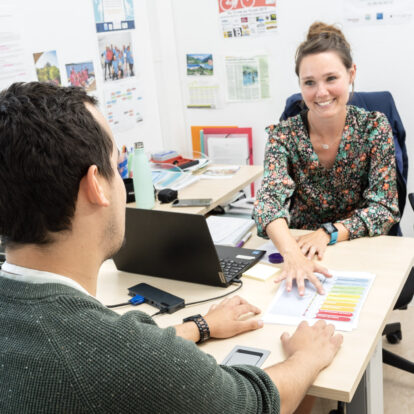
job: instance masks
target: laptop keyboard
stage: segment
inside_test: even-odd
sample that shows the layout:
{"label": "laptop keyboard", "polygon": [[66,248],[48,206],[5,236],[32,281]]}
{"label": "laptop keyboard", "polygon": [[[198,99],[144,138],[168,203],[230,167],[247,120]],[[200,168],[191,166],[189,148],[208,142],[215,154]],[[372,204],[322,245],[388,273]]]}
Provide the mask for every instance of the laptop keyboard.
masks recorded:
{"label": "laptop keyboard", "polygon": [[229,281],[233,279],[242,275],[243,271],[250,267],[252,262],[248,261],[241,261],[230,259],[220,259],[220,264],[223,271],[225,277],[227,281]]}

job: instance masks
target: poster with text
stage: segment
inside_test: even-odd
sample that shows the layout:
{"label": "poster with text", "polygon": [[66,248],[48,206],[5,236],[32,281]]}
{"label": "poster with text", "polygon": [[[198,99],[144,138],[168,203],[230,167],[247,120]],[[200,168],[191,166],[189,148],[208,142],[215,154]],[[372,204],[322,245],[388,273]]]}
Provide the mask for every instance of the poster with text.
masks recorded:
{"label": "poster with text", "polygon": [[96,27],[96,32],[108,32],[121,30],[134,29],[135,27],[134,13],[133,0],[92,0],[93,4]]}
{"label": "poster with text", "polygon": [[276,0],[218,0],[219,6],[219,13],[221,28],[224,38],[249,37],[258,36],[268,34],[275,33],[277,28]]}
{"label": "poster with text", "polygon": [[139,92],[135,82],[128,81],[126,82],[111,85],[106,87],[104,93],[104,107],[108,122],[111,128],[114,133],[126,131],[133,128],[137,125],[143,122],[143,109],[142,94]]}
{"label": "poster with text", "polygon": [[411,0],[347,0],[343,2],[344,12],[344,23],[351,26],[383,25],[390,24],[404,24],[412,21],[414,10],[414,2]]}
{"label": "poster with text", "polygon": [[98,44],[104,81],[109,82],[115,81],[126,78],[135,77],[134,55],[131,38],[131,32],[118,32],[114,33],[98,35]]}
{"label": "poster with text", "polygon": [[237,57],[231,56],[225,57],[225,62],[227,86],[227,99],[229,102],[242,101],[252,101],[270,98],[269,72],[268,67],[268,57],[265,55],[257,56],[241,56]]}
{"label": "poster with text", "polygon": [[40,82],[49,82],[53,83],[57,85],[61,85],[61,80],[59,66],[56,51],[48,51],[46,52],[33,53],[37,77]]}
{"label": "poster with text", "polygon": [[96,90],[96,81],[94,69],[93,62],[84,62],[80,63],[71,63],[65,65],[68,82],[69,86],[81,87],[88,91],[92,91]]}
{"label": "poster with text", "polygon": [[15,82],[28,80],[28,75],[30,62],[26,61],[21,34],[21,27],[19,23],[19,14],[14,0],[3,0],[0,6],[0,91]]}

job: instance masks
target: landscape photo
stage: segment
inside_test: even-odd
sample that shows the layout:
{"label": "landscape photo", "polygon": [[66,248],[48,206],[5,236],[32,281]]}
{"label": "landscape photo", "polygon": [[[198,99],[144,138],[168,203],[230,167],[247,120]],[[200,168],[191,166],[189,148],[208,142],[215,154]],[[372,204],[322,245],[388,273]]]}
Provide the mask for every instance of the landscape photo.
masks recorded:
{"label": "landscape photo", "polygon": [[192,76],[209,76],[213,75],[213,59],[212,54],[187,54],[187,75]]}

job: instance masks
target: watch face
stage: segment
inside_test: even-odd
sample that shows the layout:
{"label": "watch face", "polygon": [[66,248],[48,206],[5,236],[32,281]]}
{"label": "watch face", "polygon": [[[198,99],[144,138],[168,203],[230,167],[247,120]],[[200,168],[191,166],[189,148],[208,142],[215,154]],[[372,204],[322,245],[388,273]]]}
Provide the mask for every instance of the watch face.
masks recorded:
{"label": "watch face", "polygon": [[335,226],[331,223],[326,223],[324,224],[323,225],[324,229],[326,230],[328,234],[333,234],[331,233],[337,232],[337,230]]}

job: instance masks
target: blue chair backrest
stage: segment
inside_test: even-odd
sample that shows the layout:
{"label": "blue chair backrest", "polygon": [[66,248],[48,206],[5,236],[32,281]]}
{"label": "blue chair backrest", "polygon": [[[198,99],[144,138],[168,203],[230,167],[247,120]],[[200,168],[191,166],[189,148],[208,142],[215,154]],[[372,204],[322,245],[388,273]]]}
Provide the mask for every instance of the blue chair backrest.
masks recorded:
{"label": "blue chair backrest", "polygon": [[[406,135],[405,130],[398,112],[393,98],[390,92],[386,91],[380,92],[355,92],[349,102],[349,104],[363,108],[369,111],[378,111],[382,113],[387,117],[392,129],[394,140],[395,152],[397,171],[397,181],[399,200],[399,208],[401,216],[405,207],[407,192],[408,160],[407,151],[405,141]],[[300,113],[306,107],[303,101],[300,92],[289,97],[286,101],[285,108],[280,118],[280,121],[285,120]],[[389,234],[396,235],[401,235],[401,231],[398,224],[392,227]]]}

